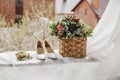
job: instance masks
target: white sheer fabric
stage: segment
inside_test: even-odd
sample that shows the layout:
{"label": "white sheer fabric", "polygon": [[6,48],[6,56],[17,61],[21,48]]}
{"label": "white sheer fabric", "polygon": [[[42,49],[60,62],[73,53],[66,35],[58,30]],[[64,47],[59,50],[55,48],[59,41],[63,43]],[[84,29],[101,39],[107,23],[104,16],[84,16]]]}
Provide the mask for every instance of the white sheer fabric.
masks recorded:
{"label": "white sheer fabric", "polygon": [[120,35],[118,34],[119,30],[119,26],[118,23],[119,23],[118,21],[120,13],[120,8],[119,10],[120,6],[120,0],[110,0],[110,1],[106,9],[106,10],[103,15],[99,22],[94,30],[94,34],[93,34],[94,36],[88,39],[88,43],[87,47],[88,45],[87,49],[88,55],[94,57],[92,56],[100,58],[100,57],[107,56],[105,55],[109,53],[107,52],[111,50],[111,48],[113,48],[115,43],[117,43],[113,40],[115,40],[117,35]]}
{"label": "white sheer fabric", "polygon": [[[98,67],[95,69],[94,78],[93,80],[106,80],[111,77],[118,76],[120,76],[120,68],[119,70],[120,65],[119,60],[120,62],[120,48],[119,50],[120,46],[120,8],[119,10],[120,6],[120,0],[110,0],[109,4],[102,18],[96,27],[94,31],[94,36],[90,39],[88,39],[88,45],[87,49],[88,51],[88,55],[91,57],[96,57],[102,60],[102,61],[99,65],[98,63]],[[92,80],[91,78],[90,80]]]}

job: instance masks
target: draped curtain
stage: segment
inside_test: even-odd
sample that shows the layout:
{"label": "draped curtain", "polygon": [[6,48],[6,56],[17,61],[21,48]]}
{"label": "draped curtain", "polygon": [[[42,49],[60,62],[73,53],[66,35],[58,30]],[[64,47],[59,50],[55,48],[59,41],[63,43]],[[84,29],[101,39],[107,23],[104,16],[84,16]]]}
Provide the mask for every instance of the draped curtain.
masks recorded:
{"label": "draped curtain", "polygon": [[[96,58],[101,60],[101,62],[97,65],[98,67],[94,69],[95,73],[94,72],[92,79],[94,76],[94,80],[106,80],[110,78],[111,77],[120,76],[120,68],[119,70],[120,65],[119,60],[120,62],[120,8],[119,10],[120,6],[120,0],[110,0],[110,1],[102,17],[94,30],[93,37],[89,38],[88,37],[87,47],[88,45],[87,50],[87,52],[89,57],[96,57]],[[92,80],[91,78],[90,80]]]}
{"label": "draped curtain", "polygon": [[92,56],[100,58],[107,55],[109,52],[110,51],[111,51],[115,44],[116,43],[115,40],[118,34],[120,26],[118,23],[119,23],[120,23],[120,22],[118,22],[120,17],[119,18],[120,14],[120,9],[119,11],[120,5],[120,0],[110,0],[108,5],[102,17],[98,23],[94,30],[93,37],[89,38],[88,37],[87,48],[87,52],[89,56]]}

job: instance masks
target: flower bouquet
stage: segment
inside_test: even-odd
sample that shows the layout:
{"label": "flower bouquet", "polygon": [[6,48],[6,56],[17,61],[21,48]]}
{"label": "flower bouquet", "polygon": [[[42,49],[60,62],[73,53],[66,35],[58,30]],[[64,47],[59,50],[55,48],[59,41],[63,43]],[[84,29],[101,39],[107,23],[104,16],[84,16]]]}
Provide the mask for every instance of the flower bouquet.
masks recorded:
{"label": "flower bouquet", "polygon": [[69,16],[62,19],[62,20],[57,22],[55,21],[51,22],[50,25],[50,29],[52,30],[51,35],[56,36],[59,38],[59,51],[62,56],[66,57],[81,58],[82,58],[86,56],[86,41],[88,36],[92,36],[93,31],[90,26],[81,22],[81,20],[74,18],[76,17]]}
{"label": "flower bouquet", "polygon": [[29,55],[31,54],[29,54],[24,51],[20,51],[16,53],[16,57],[18,61],[22,61],[31,59],[33,58]]}

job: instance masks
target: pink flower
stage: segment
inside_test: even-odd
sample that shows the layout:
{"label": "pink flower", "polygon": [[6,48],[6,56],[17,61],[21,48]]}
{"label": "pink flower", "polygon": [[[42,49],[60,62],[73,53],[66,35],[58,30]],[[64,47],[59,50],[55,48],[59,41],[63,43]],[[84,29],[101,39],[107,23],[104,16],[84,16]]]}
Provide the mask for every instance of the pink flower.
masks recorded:
{"label": "pink flower", "polygon": [[56,27],[58,31],[59,30],[62,30],[63,28],[62,24],[59,22],[58,22]]}
{"label": "pink flower", "polygon": [[86,34],[88,32],[85,28],[84,30],[83,28],[82,33]]}

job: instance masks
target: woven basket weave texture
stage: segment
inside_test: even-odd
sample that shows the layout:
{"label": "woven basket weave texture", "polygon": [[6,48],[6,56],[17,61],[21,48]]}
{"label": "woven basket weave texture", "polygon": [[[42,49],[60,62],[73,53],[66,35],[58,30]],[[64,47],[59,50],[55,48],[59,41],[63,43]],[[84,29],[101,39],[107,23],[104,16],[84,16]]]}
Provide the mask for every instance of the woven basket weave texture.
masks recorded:
{"label": "woven basket weave texture", "polygon": [[86,55],[86,44],[87,38],[85,37],[72,37],[74,38],[66,39],[59,39],[59,52],[63,57],[67,57],[78,58],[84,58]]}

